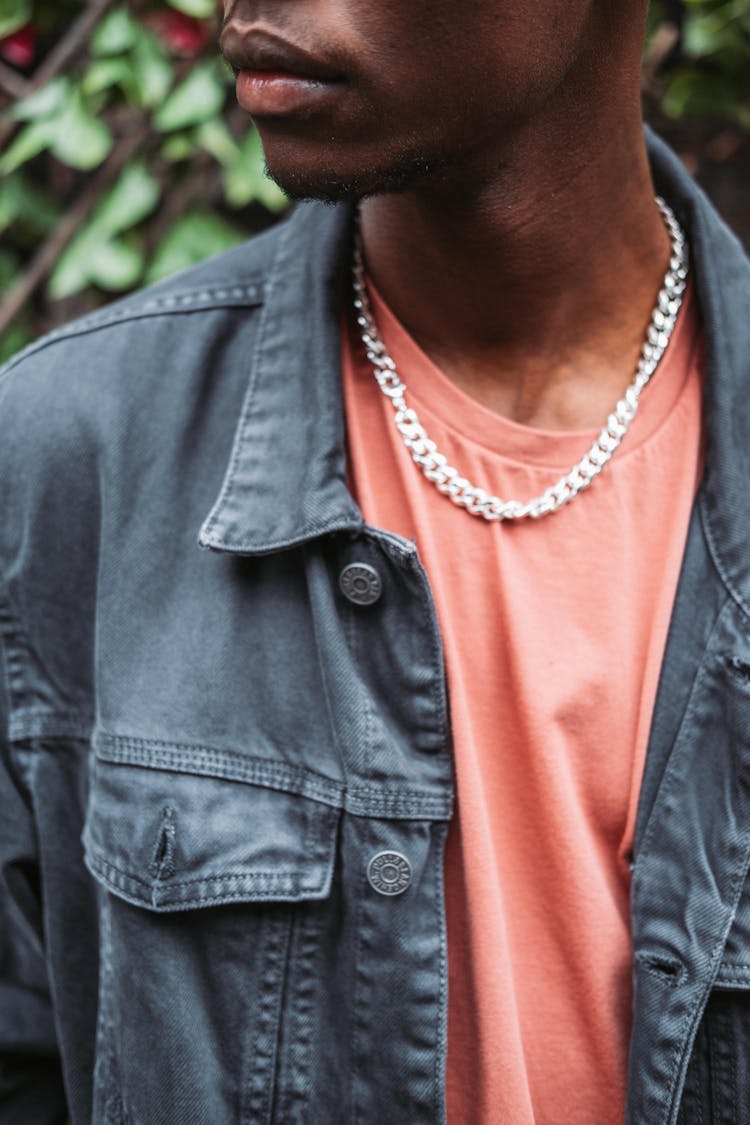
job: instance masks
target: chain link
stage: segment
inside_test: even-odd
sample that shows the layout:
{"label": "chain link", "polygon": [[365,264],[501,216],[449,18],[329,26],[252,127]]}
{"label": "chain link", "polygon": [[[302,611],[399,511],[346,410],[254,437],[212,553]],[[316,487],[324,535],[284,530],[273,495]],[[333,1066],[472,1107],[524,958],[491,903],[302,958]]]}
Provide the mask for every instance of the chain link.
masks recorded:
{"label": "chain link", "polygon": [[637,412],[640,394],[651,378],[668,346],[684,296],[688,272],[688,253],[685,237],[672,211],[662,198],[655,197],[671,241],[671,258],[652,315],[633,381],[618,402],[591,447],[574,467],[538,496],[527,501],[504,500],[472,484],[447,462],[421,424],[415,411],[407,405],[405,386],[379,335],[367,291],[361,237],[356,233],[353,258],[354,308],[363,346],[381,391],[390,399],[395,413],[395,424],[414,462],[437,489],[470,514],[491,521],[537,519],[558,510],[589,486],[617,450]]}

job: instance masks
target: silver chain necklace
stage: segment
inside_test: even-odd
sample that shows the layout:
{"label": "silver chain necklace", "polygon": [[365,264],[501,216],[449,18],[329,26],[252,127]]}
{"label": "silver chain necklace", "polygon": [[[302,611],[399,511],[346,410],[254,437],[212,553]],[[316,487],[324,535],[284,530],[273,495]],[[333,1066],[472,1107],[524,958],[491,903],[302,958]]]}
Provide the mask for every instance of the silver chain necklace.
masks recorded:
{"label": "silver chain necklace", "polygon": [[395,365],[380,337],[375,323],[367,290],[361,237],[358,230],[355,236],[353,258],[354,307],[363,345],[378,384],[393,406],[395,424],[414,462],[437,489],[470,514],[491,521],[535,519],[557,511],[590,485],[619,447],[637,411],[640,394],[653,375],[670,341],[685,292],[688,270],[688,255],[685,237],[672,211],[662,198],[655,199],[668,232],[672,249],[671,256],[633,379],[591,447],[574,467],[540,495],[525,502],[501,499],[472,484],[450,465],[422,426],[416,413],[406,402],[406,385],[401,381]]}

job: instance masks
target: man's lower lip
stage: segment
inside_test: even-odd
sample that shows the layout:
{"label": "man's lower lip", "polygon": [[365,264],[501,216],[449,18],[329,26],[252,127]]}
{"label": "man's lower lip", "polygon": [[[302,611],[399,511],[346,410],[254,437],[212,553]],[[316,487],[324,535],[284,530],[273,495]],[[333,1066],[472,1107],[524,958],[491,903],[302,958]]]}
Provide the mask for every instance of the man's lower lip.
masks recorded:
{"label": "man's lower lip", "polygon": [[240,106],[252,115],[281,115],[309,109],[336,90],[340,83],[315,79],[283,72],[259,71],[245,71],[238,73],[236,84],[237,99]]}

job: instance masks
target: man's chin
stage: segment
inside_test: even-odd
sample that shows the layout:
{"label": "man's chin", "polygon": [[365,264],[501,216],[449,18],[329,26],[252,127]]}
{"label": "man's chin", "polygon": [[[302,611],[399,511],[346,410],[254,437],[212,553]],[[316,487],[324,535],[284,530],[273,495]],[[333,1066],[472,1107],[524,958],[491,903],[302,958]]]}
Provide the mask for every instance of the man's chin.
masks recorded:
{"label": "man's chin", "polygon": [[402,191],[430,175],[433,170],[428,162],[418,159],[412,159],[383,168],[342,169],[318,166],[311,168],[274,160],[267,156],[265,172],[291,200],[317,200],[333,204],[345,202],[355,203],[369,196]]}
{"label": "man's chin", "polygon": [[349,181],[292,174],[275,174],[267,167],[266,173],[281,189],[288,198],[294,201],[315,200],[333,204],[358,201],[368,194],[358,183]]}

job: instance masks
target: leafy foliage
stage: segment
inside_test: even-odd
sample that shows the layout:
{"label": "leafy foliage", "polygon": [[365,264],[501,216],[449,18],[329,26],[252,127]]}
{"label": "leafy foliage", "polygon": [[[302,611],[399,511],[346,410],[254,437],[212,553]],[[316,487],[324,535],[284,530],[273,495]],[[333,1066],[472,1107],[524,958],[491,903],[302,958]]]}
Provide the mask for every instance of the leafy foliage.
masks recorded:
{"label": "leafy foliage", "polygon": [[[45,330],[134,287],[165,276],[224,249],[273,220],[287,206],[283,195],[264,174],[260,138],[234,103],[231,72],[217,57],[215,0],[0,0],[0,292],[0,360]],[[648,111],[662,122],[700,117],[723,122],[724,151],[737,151],[725,139],[750,133],[750,5],[747,0],[653,0],[644,70],[644,94]]]}
{"label": "leafy foliage", "polygon": [[[3,236],[0,281],[7,298],[0,310],[0,359],[41,331],[128,290],[221,251],[270,221],[287,206],[281,191],[264,175],[262,152],[256,132],[234,104],[231,73],[217,56],[214,0],[121,3],[93,0],[87,5],[31,0],[0,0],[0,98],[5,89],[6,110],[0,124],[0,232]],[[62,46],[67,62],[51,74],[44,73]]]}
{"label": "leafy foliage", "polygon": [[[679,118],[692,116],[724,119],[750,130],[750,4],[745,0],[685,0],[678,14],[680,35],[677,47],[663,76],[661,92],[661,107],[668,116]],[[667,15],[666,4],[657,4],[652,7],[651,18],[652,27]]]}

